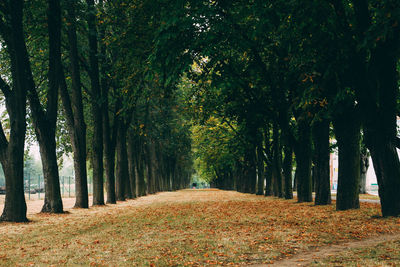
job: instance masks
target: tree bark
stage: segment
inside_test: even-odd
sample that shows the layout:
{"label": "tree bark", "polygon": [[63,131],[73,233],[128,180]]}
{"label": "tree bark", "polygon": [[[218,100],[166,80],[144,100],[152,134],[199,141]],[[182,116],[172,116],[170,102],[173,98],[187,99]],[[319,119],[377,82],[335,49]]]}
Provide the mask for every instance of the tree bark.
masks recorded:
{"label": "tree bark", "polygon": [[369,157],[367,149],[365,146],[362,146],[360,153],[360,194],[365,194],[367,193],[366,188],[366,177],[369,166]]}
{"label": "tree bark", "polygon": [[137,139],[135,139],[135,151],[136,149],[135,166],[136,181],[137,195],[138,197],[147,195],[146,194],[146,190],[145,173],[145,168],[143,159],[144,157],[143,153],[144,147],[143,142],[141,137],[137,137]]}
{"label": "tree bark", "polygon": [[68,91],[67,85],[64,78],[60,88],[60,93],[64,111],[67,120],[68,130],[70,137],[73,154],[75,177],[75,195],[76,201],[74,207],[77,208],[88,208],[88,188],[87,181],[86,158],[86,125],[84,119],[82,97],[81,83],[78,52],[76,30],[76,17],[75,12],[76,4],[76,0],[72,0],[66,5],[67,13],[67,28],[69,47],[70,68],[72,85],[71,96]]}
{"label": "tree bark", "polygon": [[245,184],[244,193],[247,193],[254,194],[256,190],[256,181],[257,177],[256,168],[256,160],[255,147],[251,145],[247,148],[246,149],[244,157],[245,162],[244,177],[245,181],[244,182]]}
{"label": "tree bark", "polygon": [[329,141],[329,120],[323,120],[314,123],[313,128],[314,145],[315,161],[314,173],[315,177],[315,190],[316,194],[315,199],[315,205],[324,205],[331,204],[330,176],[330,167],[329,162],[330,158]]}
{"label": "tree bark", "polygon": [[137,197],[136,188],[136,181],[135,162],[136,161],[135,156],[136,154],[134,150],[134,142],[132,133],[128,135],[127,141],[128,151],[127,150],[128,156],[128,160],[129,178],[132,196],[132,198],[136,198]]}
{"label": "tree bark", "polygon": [[[105,39],[105,24],[101,24],[99,27],[99,37],[101,61],[100,67],[101,77],[101,93],[103,101],[102,102],[102,120],[104,159],[104,167],[106,179],[106,185],[107,197],[106,204],[116,204],[115,181],[115,150],[116,128],[115,117],[114,120],[114,124],[111,125],[109,113],[110,109],[109,98],[110,79],[108,77],[110,68],[111,70],[110,62],[106,54],[107,47],[104,41]],[[99,5],[103,12],[104,12],[103,0],[99,0]],[[116,104],[116,110],[120,109],[118,104]]]}
{"label": "tree bark", "polygon": [[277,196],[281,198],[283,197],[283,187],[282,166],[282,152],[280,144],[280,136],[279,131],[278,124],[275,123],[273,129],[273,175],[275,179],[274,192],[275,196]]}
{"label": "tree bark", "polygon": [[312,202],[312,191],[311,168],[311,133],[310,126],[307,119],[301,118],[298,121],[298,132],[299,138],[298,143],[295,149],[296,158],[297,166],[296,170],[297,186],[298,202]]}
{"label": "tree bark", "polygon": [[283,163],[283,172],[285,181],[284,186],[285,184],[285,190],[284,195],[285,193],[285,199],[293,199],[293,190],[292,186],[293,180],[292,176],[293,162],[293,152],[292,148],[288,145],[284,145],[284,155],[285,155]]}
{"label": "tree bark", "polygon": [[257,195],[264,195],[264,189],[265,177],[264,168],[265,170],[264,163],[264,157],[263,153],[262,141],[258,144],[257,149]]}
{"label": "tree bark", "polygon": [[339,210],[355,209],[359,208],[359,190],[360,168],[360,126],[357,115],[355,114],[355,110],[351,106],[346,108],[346,111],[339,116],[334,121],[334,128],[338,146],[339,154],[339,163],[338,184],[336,205],[336,209]]}
{"label": "tree bark", "polygon": [[[59,213],[63,213],[63,205],[61,197],[60,187],[55,138],[58,100],[58,94],[62,78],[61,67],[61,12],[60,1],[56,0],[49,0],[48,15],[49,49],[49,70],[48,74],[49,84],[49,88],[47,94],[47,112],[43,111],[38,98],[36,90],[28,93],[33,117],[33,122],[39,144],[42,161],[43,173],[45,185],[45,197],[44,204],[42,208],[42,212]],[[31,105],[37,105],[34,107]],[[38,116],[40,118],[34,118]]]}
{"label": "tree bark", "polygon": [[6,99],[6,107],[9,117],[11,129],[10,130],[10,138],[8,142],[4,132],[3,127],[0,122],[0,159],[4,171],[6,187],[6,194],[4,206],[0,221],[23,222],[28,221],[26,215],[26,204],[24,194],[23,174],[24,160],[24,148],[26,125],[26,99],[27,89],[30,84],[29,77],[31,77],[31,72],[29,64],[29,58],[25,44],[22,19],[23,19],[23,0],[14,0],[7,3],[8,14],[1,14],[0,27],[0,33],[6,44],[6,48],[11,60],[11,72],[13,84],[12,91],[3,79],[0,79],[0,87]]}
{"label": "tree bark", "polygon": [[88,28],[89,54],[90,69],[89,73],[91,84],[91,111],[93,119],[93,128],[92,151],[93,183],[93,205],[104,205],[104,192],[103,169],[103,134],[102,113],[101,104],[102,100],[99,76],[98,49],[98,34],[96,24],[96,9],[94,4],[94,0],[85,0],[88,6],[87,17]]}
{"label": "tree bark", "polygon": [[103,115],[102,119],[103,125],[103,137],[104,159],[104,163],[106,178],[107,200],[106,204],[116,204],[115,176],[115,156],[116,130],[117,128],[115,123],[116,119],[114,119],[114,124],[111,130],[109,119],[108,108],[108,93],[104,92],[103,96],[105,97],[105,101],[104,106],[102,111]]}
{"label": "tree bark", "polygon": [[266,186],[265,191],[265,196],[273,196],[272,179],[272,167],[267,165],[265,171]]}
{"label": "tree bark", "polygon": [[63,213],[63,207],[61,198],[55,140],[56,127],[58,103],[58,92],[62,78],[61,73],[61,13],[60,2],[56,0],[49,0],[48,15],[49,51],[49,55],[48,88],[46,96],[46,110],[40,102],[38,93],[34,82],[29,60],[25,63],[27,67],[27,72],[28,90],[27,94],[30,106],[32,122],[34,127],[36,136],[39,144],[42,161],[42,165],[45,187],[45,197],[44,204],[42,208],[42,212]]}
{"label": "tree bark", "polygon": [[395,145],[395,140],[397,132],[396,116],[398,93],[398,73],[397,69],[398,59],[398,54],[395,54],[399,46],[399,33],[394,37],[398,40],[393,40],[389,37],[385,44],[378,43],[376,53],[371,60],[374,67],[372,71],[377,74],[377,82],[373,83],[376,87],[374,91],[379,95],[379,99],[371,99],[376,101],[374,106],[362,99],[368,106],[364,105],[363,111],[369,108],[367,112],[363,113],[365,116],[364,131],[366,144],[371,154],[373,164],[378,183],[382,214],[384,216],[400,216],[400,164]]}
{"label": "tree bark", "polygon": [[126,201],[126,188],[125,188],[128,184],[129,174],[127,158],[126,135],[127,135],[126,128],[123,122],[119,122],[118,125],[117,137],[116,146],[117,157],[116,168],[116,196],[118,201]]}

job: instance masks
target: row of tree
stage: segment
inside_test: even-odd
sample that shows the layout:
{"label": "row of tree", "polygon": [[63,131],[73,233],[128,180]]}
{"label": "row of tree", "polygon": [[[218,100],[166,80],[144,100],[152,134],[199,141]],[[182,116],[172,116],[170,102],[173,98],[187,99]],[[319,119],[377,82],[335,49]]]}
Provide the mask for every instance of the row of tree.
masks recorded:
{"label": "row of tree", "polygon": [[[383,216],[400,216],[400,161],[395,147],[399,147],[396,119],[398,109],[400,38],[400,2],[395,0],[261,1],[175,1],[173,12],[161,30],[158,51],[165,51],[167,46],[171,51],[166,61],[197,62],[182,80],[187,84],[187,104],[194,112],[193,116],[202,127],[194,130],[199,138],[196,145],[197,165],[207,176],[216,178],[215,183],[222,188],[233,188],[243,192],[262,194],[275,194],[281,197],[292,198],[292,171],[296,166],[295,177],[299,202],[312,202],[312,170],[313,166],[315,180],[316,204],[327,204],[331,202],[330,190],[329,155],[332,148],[330,138],[334,135],[339,155],[339,168],[338,189],[336,206],[338,210],[359,208],[360,152],[362,142],[370,152],[378,183]],[[171,42],[178,42],[174,49],[170,49]],[[170,63],[171,68],[180,69],[174,63]]]}
{"label": "row of tree", "polygon": [[60,190],[58,159],[61,153],[72,152],[74,161],[76,199],[75,208],[88,208],[87,162],[90,158],[90,167],[93,172],[93,205],[105,205],[105,192],[107,204],[164,190],[176,190],[189,185],[192,170],[190,133],[187,121],[180,115],[179,92],[175,90],[178,75],[168,72],[164,57],[151,57],[155,51],[158,29],[162,26],[161,13],[155,1],[36,0],[32,1],[7,0],[0,2],[0,75],[0,86],[7,113],[0,126],[0,158],[6,181],[6,196],[4,208],[0,221],[26,222],[26,204],[24,194],[24,148],[28,124],[28,134],[33,133],[39,145],[45,184],[45,198],[42,212],[63,213],[63,207]]}

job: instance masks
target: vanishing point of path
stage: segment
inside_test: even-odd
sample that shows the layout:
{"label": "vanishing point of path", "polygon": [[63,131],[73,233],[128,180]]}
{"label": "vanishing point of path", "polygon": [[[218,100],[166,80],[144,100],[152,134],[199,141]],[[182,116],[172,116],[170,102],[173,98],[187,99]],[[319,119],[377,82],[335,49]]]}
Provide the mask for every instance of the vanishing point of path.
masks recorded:
{"label": "vanishing point of path", "polygon": [[[372,247],[382,242],[400,240],[400,218],[378,218],[380,206],[372,203],[362,203],[360,210],[336,212],[334,206],[315,206],[310,203],[301,203],[269,197],[257,196],[230,191],[210,190],[182,190],[175,192],[166,192],[101,207],[93,207],[89,209],[73,209],[73,199],[65,199],[64,205],[68,213],[60,215],[37,214],[34,207],[41,207],[41,201],[28,202],[28,218],[32,221],[26,224],[0,223],[0,265],[22,265],[26,266],[45,265],[142,266],[176,266],[247,265],[265,266],[270,265],[285,266],[308,265],[351,247]],[[400,260],[393,259],[377,258],[378,262],[384,264],[400,264]],[[355,263],[343,261],[340,266]]]}

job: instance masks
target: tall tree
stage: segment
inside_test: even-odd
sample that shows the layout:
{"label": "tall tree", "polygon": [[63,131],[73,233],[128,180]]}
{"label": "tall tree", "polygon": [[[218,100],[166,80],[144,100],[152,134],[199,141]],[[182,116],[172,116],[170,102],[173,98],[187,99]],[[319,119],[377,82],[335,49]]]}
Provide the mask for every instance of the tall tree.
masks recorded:
{"label": "tall tree", "polygon": [[56,150],[56,139],[55,141],[58,103],[58,94],[62,77],[61,74],[61,11],[60,2],[56,0],[48,0],[48,23],[49,45],[48,88],[46,98],[46,109],[41,105],[37,89],[32,78],[32,83],[28,91],[28,98],[31,112],[32,120],[39,145],[42,161],[43,173],[45,184],[45,201],[41,212],[50,212],[59,213],[63,212],[63,207],[61,198],[58,168]]}
{"label": "tall tree", "polygon": [[86,157],[86,126],[84,118],[82,95],[81,73],[80,70],[76,23],[76,15],[77,1],[73,0],[66,5],[67,12],[66,16],[70,66],[71,80],[71,92],[70,94],[64,79],[60,89],[60,93],[64,111],[67,121],[68,130],[70,137],[72,147],[75,173],[75,194],[76,200],[74,208],[88,208],[88,187],[87,180]]}
{"label": "tall tree", "polygon": [[97,11],[95,5],[94,0],[86,0],[87,6],[88,39],[89,41],[89,62],[90,64],[89,75],[91,83],[91,107],[93,122],[92,154],[91,154],[93,173],[93,205],[104,205],[103,158],[103,126],[102,122],[103,116],[101,108],[102,104],[99,69],[98,48],[98,34],[96,20]]}
{"label": "tall tree", "polygon": [[5,79],[0,78],[0,87],[6,99],[6,108],[9,115],[11,129],[10,130],[10,137],[7,141],[2,124],[0,127],[0,158],[5,177],[6,187],[6,195],[4,207],[0,220],[2,221],[23,222],[27,221],[26,212],[26,204],[24,195],[23,174],[24,146],[26,126],[26,97],[27,89],[31,84],[31,75],[29,58],[25,42],[23,26],[23,0],[13,0],[0,2],[0,34],[6,46],[7,51],[10,58],[12,87],[8,85]]}

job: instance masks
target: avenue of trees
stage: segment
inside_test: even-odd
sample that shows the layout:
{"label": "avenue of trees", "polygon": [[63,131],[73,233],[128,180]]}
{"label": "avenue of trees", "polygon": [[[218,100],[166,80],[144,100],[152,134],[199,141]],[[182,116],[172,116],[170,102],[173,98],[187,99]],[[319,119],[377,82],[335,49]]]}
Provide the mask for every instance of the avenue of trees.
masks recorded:
{"label": "avenue of trees", "polygon": [[237,190],[241,192],[270,195],[293,199],[293,178],[299,202],[311,202],[313,189],[316,193],[315,205],[331,204],[330,185],[329,153],[334,149],[338,149],[339,159],[338,188],[336,206],[338,210],[359,208],[360,178],[365,180],[366,160],[369,150],[377,178],[383,216],[400,216],[400,166],[396,147],[400,147],[397,131],[396,116],[400,113],[398,107],[400,39],[400,1],[355,0],[301,1],[240,1],[183,1],[175,5],[175,11],[163,28],[160,49],[170,48],[174,40],[179,39],[179,43],[169,57],[183,61],[188,54],[195,63],[185,77],[187,84],[187,105],[198,125],[194,129],[194,149],[197,167],[202,175],[219,188]]}
{"label": "avenue of trees", "polygon": [[62,153],[73,153],[77,208],[88,208],[87,168],[93,172],[93,205],[101,205],[167,190],[176,190],[187,187],[195,166],[200,175],[219,188],[289,199],[293,198],[293,178],[299,202],[311,202],[314,187],[316,205],[331,204],[329,164],[329,154],[333,148],[339,152],[339,174],[336,206],[338,210],[358,208],[360,176],[365,170],[365,158],[369,150],[377,178],[383,216],[400,216],[400,163],[396,149],[400,144],[397,134],[400,40],[400,2],[396,0],[278,0],[274,1],[248,0],[227,1],[169,0],[32,0],[5,0],[0,2],[0,87],[7,116],[0,124],[0,160],[6,180],[6,201],[0,221],[27,221],[23,184],[24,148],[26,136],[34,135],[39,145],[45,184],[45,199],[42,212],[62,213],[63,209],[60,192],[58,159]]}
{"label": "avenue of trees", "polygon": [[42,212],[63,213],[63,207],[61,198],[58,161],[63,153],[73,153],[76,196],[75,208],[88,208],[88,167],[93,172],[93,205],[104,205],[106,200],[109,204],[165,190],[175,190],[188,187],[192,171],[190,129],[187,121],[179,114],[178,95],[175,89],[179,76],[173,77],[167,73],[164,61],[150,58],[155,49],[157,32],[161,24],[161,14],[153,1],[122,1],[36,0],[32,1],[11,0],[0,2],[0,37],[1,47],[0,70],[1,74],[0,87],[7,114],[1,121],[0,134],[0,159],[4,172],[6,187],[6,195],[4,209],[0,220],[20,222],[27,221],[23,179],[24,175],[24,146],[26,137],[37,140],[40,150],[45,187],[45,199]]}

